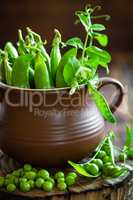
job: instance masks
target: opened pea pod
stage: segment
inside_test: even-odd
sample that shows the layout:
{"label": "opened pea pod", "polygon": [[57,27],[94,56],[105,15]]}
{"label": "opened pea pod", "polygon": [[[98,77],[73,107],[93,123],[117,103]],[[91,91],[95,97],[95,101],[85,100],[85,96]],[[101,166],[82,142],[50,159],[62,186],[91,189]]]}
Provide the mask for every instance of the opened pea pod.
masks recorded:
{"label": "opened pea pod", "polygon": [[113,146],[112,139],[113,132],[110,132],[108,136],[105,137],[105,138],[99,145],[96,149],[95,151],[95,155],[88,161],[84,163],[80,164],[75,163],[71,161],[68,161],[69,164],[80,174],[86,177],[91,178],[96,178],[101,175],[102,175],[105,177],[117,178],[127,172],[127,170],[125,167],[117,165],[115,162],[114,157],[114,150]]}

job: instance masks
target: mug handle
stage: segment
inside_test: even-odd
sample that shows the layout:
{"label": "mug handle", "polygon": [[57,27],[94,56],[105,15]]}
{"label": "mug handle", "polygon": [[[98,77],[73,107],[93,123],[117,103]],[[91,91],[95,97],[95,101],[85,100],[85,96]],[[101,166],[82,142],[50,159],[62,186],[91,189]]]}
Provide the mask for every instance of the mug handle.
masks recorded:
{"label": "mug handle", "polygon": [[116,89],[116,93],[115,97],[112,101],[110,105],[109,105],[112,112],[114,113],[120,105],[122,103],[124,95],[125,95],[125,90],[123,85],[117,80],[113,78],[107,77],[102,77],[104,78],[100,78],[99,83],[98,90],[99,90],[103,87],[107,85],[114,85]]}

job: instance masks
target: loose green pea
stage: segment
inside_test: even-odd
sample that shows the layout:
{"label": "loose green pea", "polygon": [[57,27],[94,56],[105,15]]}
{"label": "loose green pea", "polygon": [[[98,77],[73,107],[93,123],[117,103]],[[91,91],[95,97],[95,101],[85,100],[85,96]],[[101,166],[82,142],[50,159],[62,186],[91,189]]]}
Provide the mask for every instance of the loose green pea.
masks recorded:
{"label": "loose green pea", "polygon": [[51,181],[54,186],[55,184],[55,180],[53,178],[49,177],[47,180],[47,181]]}
{"label": "loose green pea", "polygon": [[75,184],[75,182],[76,182],[74,177],[69,175],[69,176],[66,177],[66,184],[69,186],[71,186]]}
{"label": "loose green pea", "polygon": [[28,182],[30,185],[31,189],[33,189],[35,185],[35,184],[33,180],[29,180]]}
{"label": "loose green pea", "polygon": [[57,172],[55,175],[55,179],[57,180],[59,178],[64,178],[64,173],[61,171]]}
{"label": "loose green pea", "polygon": [[36,177],[36,173],[32,171],[28,172],[25,173],[25,178],[29,179],[30,180],[34,180]]}
{"label": "loose green pea", "polygon": [[51,181],[45,181],[43,185],[43,190],[46,192],[51,192],[53,188],[53,185]]}
{"label": "loose green pea", "polygon": [[63,178],[58,178],[57,181],[57,183],[64,182],[65,182],[65,178],[61,177]]}
{"label": "loose green pea", "polygon": [[44,179],[42,178],[38,178],[35,183],[35,186],[40,189],[40,187],[41,189],[44,183]]}
{"label": "loose green pea", "polygon": [[20,170],[14,170],[12,174],[13,176],[18,177],[20,176]]}
{"label": "loose green pea", "polygon": [[16,186],[14,184],[11,184],[7,185],[7,191],[10,192],[14,192],[16,190]]}
{"label": "loose green pea", "polygon": [[48,179],[49,177],[49,172],[47,171],[48,170],[42,169],[38,171],[37,176],[39,178]]}
{"label": "loose green pea", "polygon": [[62,182],[61,182],[57,184],[57,188],[61,191],[65,191],[67,188],[67,187],[66,183]]}
{"label": "loose green pea", "polygon": [[31,187],[29,183],[27,182],[21,182],[20,185],[20,190],[25,193],[30,191],[31,189]]}
{"label": "loose green pea", "polygon": [[117,165],[114,169],[113,174],[112,172],[112,177],[115,178],[120,176],[122,172],[122,167],[118,166]]}
{"label": "loose green pea", "polygon": [[19,181],[19,182],[23,183],[22,182],[24,183],[28,181],[27,178],[20,178]]}
{"label": "loose green pea", "polygon": [[0,177],[0,187],[3,187],[4,186],[5,178],[4,177]]}
{"label": "loose green pea", "polygon": [[68,176],[72,176],[76,179],[77,178],[77,174],[74,172],[70,172],[66,175]]}
{"label": "loose green pea", "polygon": [[27,172],[31,171],[32,170],[32,166],[29,164],[25,164],[24,167],[24,171]]}

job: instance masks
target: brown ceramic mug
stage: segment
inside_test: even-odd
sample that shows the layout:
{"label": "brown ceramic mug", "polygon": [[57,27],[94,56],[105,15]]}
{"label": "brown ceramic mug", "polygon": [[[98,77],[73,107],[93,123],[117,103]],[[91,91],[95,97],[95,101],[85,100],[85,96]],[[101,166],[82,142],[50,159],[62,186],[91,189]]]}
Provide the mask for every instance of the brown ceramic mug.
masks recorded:
{"label": "brown ceramic mug", "polygon": [[[87,90],[86,86],[81,86],[80,90],[75,93],[74,95],[70,96],[69,93],[70,88],[63,88],[47,90],[22,89],[5,85],[6,84],[0,83],[1,106],[0,127],[0,148],[8,155],[21,162],[26,162],[43,167],[57,167],[64,166],[67,162],[67,160],[79,161],[93,151],[105,135],[104,128],[104,120]],[[106,85],[113,84],[116,89],[116,95],[111,104],[110,107],[113,112],[115,111],[122,101],[124,93],[124,89],[121,83],[114,79],[110,78],[101,78],[99,85],[99,89]]]}

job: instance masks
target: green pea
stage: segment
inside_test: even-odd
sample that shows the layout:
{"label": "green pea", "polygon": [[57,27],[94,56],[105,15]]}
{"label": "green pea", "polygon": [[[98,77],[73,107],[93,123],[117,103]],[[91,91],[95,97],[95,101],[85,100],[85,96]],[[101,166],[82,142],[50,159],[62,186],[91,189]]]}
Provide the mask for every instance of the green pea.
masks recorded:
{"label": "green pea", "polygon": [[48,179],[49,177],[49,172],[47,171],[48,170],[42,169],[38,171],[37,176],[39,178]]}
{"label": "green pea", "polygon": [[12,175],[16,177],[20,177],[20,170],[14,170],[12,174]]}
{"label": "green pea", "polygon": [[75,182],[76,182],[74,177],[69,175],[70,176],[66,176],[66,184],[69,186],[71,186],[75,184]]}
{"label": "green pea", "polygon": [[21,182],[20,185],[20,190],[25,193],[30,191],[31,189],[31,187],[29,183],[27,182]]}
{"label": "green pea", "polygon": [[63,178],[58,178],[57,181],[57,183],[61,182],[65,182],[65,178],[61,177]]}
{"label": "green pea", "polygon": [[36,177],[36,173],[32,171],[27,172],[25,174],[25,178],[29,179],[30,180],[34,180]]}
{"label": "green pea", "polygon": [[32,166],[29,164],[25,164],[24,167],[24,171],[27,172],[31,171],[32,170]]}
{"label": "green pea", "polygon": [[85,170],[92,175],[95,176],[99,173],[99,169],[97,165],[93,163],[92,164],[90,163],[85,165]]}
{"label": "green pea", "polygon": [[40,187],[41,189],[44,183],[44,179],[42,178],[37,178],[36,182],[35,183],[36,187],[40,189]]}
{"label": "green pea", "polygon": [[111,177],[114,170],[114,166],[113,165],[109,165],[103,168],[103,174],[107,177]]}
{"label": "green pea", "polygon": [[28,182],[30,185],[31,189],[33,189],[35,185],[35,184],[33,180],[29,180]]}
{"label": "green pea", "polygon": [[49,178],[45,180],[50,181],[51,181],[54,186],[55,184],[55,180],[53,178],[49,177]]}
{"label": "green pea", "polygon": [[28,181],[27,178],[19,178],[19,182],[23,183],[22,182],[24,183]]}
{"label": "green pea", "polygon": [[64,173],[61,171],[57,172],[55,175],[55,179],[57,180],[59,178],[64,178]]}
{"label": "green pea", "polygon": [[3,187],[4,186],[5,178],[1,176],[0,177],[0,187]]}
{"label": "green pea", "polygon": [[122,173],[122,167],[118,166],[117,165],[114,169],[113,173],[112,174],[113,179],[114,178],[119,177]]}
{"label": "green pea", "polygon": [[17,177],[16,176],[14,182],[17,187],[19,184],[19,178]]}
{"label": "green pea", "polygon": [[107,156],[104,156],[106,157],[102,157],[104,158],[102,159],[104,163],[110,162],[111,161],[111,157]]}
{"label": "green pea", "polygon": [[106,152],[101,150],[101,152],[100,150],[97,156],[97,158],[102,159],[106,156],[107,156]]}
{"label": "green pea", "polygon": [[43,185],[43,190],[46,192],[51,192],[53,188],[53,185],[51,181],[45,181]]}
{"label": "green pea", "polygon": [[14,192],[16,190],[16,186],[14,184],[10,184],[6,186],[8,187],[6,188],[8,192]]}
{"label": "green pea", "polygon": [[70,172],[66,175],[68,176],[72,176],[76,179],[77,178],[77,174],[74,172]]}
{"label": "green pea", "polygon": [[61,191],[65,191],[67,188],[67,187],[66,183],[62,182],[61,182],[57,184],[57,188]]}
{"label": "green pea", "polygon": [[100,170],[103,168],[103,161],[100,159],[95,159],[91,162],[97,165]]}

